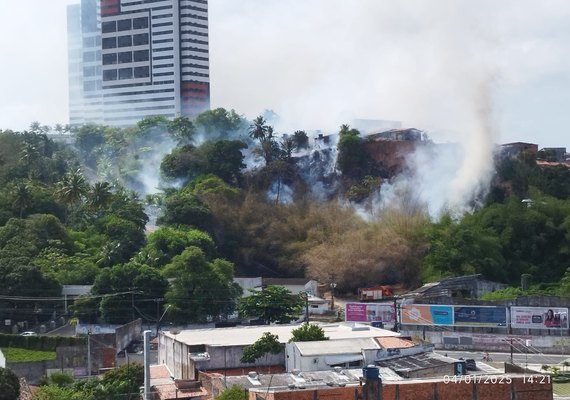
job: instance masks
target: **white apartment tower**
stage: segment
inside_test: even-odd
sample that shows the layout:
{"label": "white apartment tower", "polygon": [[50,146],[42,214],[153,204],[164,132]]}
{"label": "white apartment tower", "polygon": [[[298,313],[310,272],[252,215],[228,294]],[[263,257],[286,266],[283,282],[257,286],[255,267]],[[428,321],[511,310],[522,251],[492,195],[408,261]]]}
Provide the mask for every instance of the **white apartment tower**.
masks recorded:
{"label": "white apartment tower", "polygon": [[[97,2],[95,19],[97,26],[95,57],[95,69],[89,69],[84,56],[93,42],[82,39],[83,58],[79,60],[71,58],[72,44],[78,45],[70,38],[70,124],[94,122],[112,126],[130,126],[147,116],[160,115],[170,118],[180,115],[191,117],[209,108],[209,69],[207,0],[82,0],[81,9],[86,3]],[[94,87],[99,97],[100,119],[93,113],[87,113],[83,119],[77,117],[78,104],[86,102],[86,90]],[[71,86],[72,77],[81,74],[83,90],[82,96],[77,96],[77,85]],[[71,6],[68,10],[69,31],[77,30],[74,20],[75,9]],[[96,75],[95,84],[91,83],[91,72]],[[72,63],[82,61],[81,69]],[[75,98],[80,98],[82,102],[75,102]],[[81,22],[86,15],[80,14]]]}
{"label": "white apartment tower", "polygon": [[69,94],[69,123],[74,127],[88,122],[103,123],[102,105],[101,46],[99,0],[82,0],[81,4],[68,6],[67,15],[68,43],[68,72]]}

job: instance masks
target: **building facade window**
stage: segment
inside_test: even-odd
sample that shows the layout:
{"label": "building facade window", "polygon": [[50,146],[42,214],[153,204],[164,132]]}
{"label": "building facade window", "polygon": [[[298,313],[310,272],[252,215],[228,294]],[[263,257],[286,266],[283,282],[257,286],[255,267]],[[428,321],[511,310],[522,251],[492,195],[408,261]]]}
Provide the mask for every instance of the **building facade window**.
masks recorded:
{"label": "building facade window", "polygon": [[116,25],[116,21],[106,21],[101,24],[101,29],[102,33],[108,33],[115,32],[117,28]]}
{"label": "building facade window", "polygon": [[128,79],[132,79],[133,75],[133,69],[131,68],[121,68],[122,69],[119,69],[118,77],[119,75],[119,80]]}
{"label": "building facade window", "polygon": [[133,35],[133,45],[136,46],[141,45],[145,45],[149,44],[149,34],[147,33],[143,33],[145,34],[139,34]]}
{"label": "building facade window", "polygon": [[135,67],[134,70],[134,78],[142,78],[149,77],[150,75],[150,70],[148,66],[144,66],[146,67]]}
{"label": "building facade window", "polygon": [[148,28],[149,24],[148,17],[141,17],[137,18],[134,18],[133,21],[133,29],[143,29]]}
{"label": "building facade window", "polygon": [[132,36],[128,35],[124,35],[126,36],[119,36],[118,39],[118,47],[128,47],[132,46]]}
{"label": "building facade window", "polygon": [[116,48],[117,46],[116,38],[115,37],[112,37],[108,38],[103,38],[102,41],[102,47],[103,49],[107,49]]}
{"label": "building facade window", "polygon": [[131,19],[123,19],[125,20],[121,20],[117,21],[117,30],[120,31],[126,31],[131,30]]}
{"label": "building facade window", "polygon": [[112,81],[117,80],[117,70],[113,69],[111,70],[104,70],[103,73],[103,81]]}
{"label": "building facade window", "polygon": [[149,59],[149,50],[138,50],[140,51],[135,51],[133,55],[133,58],[135,62],[139,62],[148,61]]}
{"label": "building facade window", "polygon": [[111,53],[107,54],[103,54],[103,65],[109,65],[116,64],[117,62],[117,54],[115,53]]}
{"label": "building facade window", "polygon": [[124,52],[118,53],[118,62],[121,63],[128,63],[132,62],[133,58],[132,56],[132,52],[128,51],[130,52]]}

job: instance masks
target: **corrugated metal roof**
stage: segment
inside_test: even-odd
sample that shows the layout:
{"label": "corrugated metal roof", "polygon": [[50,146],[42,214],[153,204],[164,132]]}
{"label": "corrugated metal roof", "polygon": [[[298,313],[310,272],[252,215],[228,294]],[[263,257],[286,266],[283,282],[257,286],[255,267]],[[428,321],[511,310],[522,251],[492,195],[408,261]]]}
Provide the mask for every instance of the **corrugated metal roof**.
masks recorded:
{"label": "corrugated metal roof", "polygon": [[[280,343],[287,343],[292,337],[292,330],[299,328],[299,324],[294,325],[274,325],[248,326],[208,329],[182,330],[176,336],[169,332],[161,332],[166,336],[188,345],[231,346],[241,346],[250,345],[260,338],[266,331],[278,336]],[[375,328],[368,325],[356,324],[352,325],[339,323],[341,324],[319,324],[324,331],[325,335],[331,340],[383,337],[396,337],[401,335],[399,333],[379,328]]]}
{"label": "corrugated metal roof", "polygon": [[302,356],[314,356],[326,354],[327,355],[361,353],[362,349],[379,349],[380,347],[374,338],[353,338],[353,339],[326,341],[298,342],[295,343],[299,351]]}

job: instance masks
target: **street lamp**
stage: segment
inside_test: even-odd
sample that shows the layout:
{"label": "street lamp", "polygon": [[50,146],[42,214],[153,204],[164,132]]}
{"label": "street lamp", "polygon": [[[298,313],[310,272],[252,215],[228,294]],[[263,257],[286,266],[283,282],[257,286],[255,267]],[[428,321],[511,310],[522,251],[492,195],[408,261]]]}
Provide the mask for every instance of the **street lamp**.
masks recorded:
{"label": "street lamp", "polygon": [[[171,304],[168,304],[165,309],[162,315],[158,319],[157,317],[156,330],[156,335],[158,338],[160,323],[166,314],[168,310],[171,306]],[[159,302],[160,301],[157,301],[157,305]],[[157,312],[158,310],[158,305],[157,307]],[[158,316],[158,313],[157,314]]]}

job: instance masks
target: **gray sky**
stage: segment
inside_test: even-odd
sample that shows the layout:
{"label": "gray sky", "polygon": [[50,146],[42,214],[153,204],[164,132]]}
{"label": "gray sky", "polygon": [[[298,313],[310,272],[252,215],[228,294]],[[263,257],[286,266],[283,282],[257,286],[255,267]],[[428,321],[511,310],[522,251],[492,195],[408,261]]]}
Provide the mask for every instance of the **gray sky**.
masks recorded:
{"label": "gray sky", "polygon": [[[570,2],[563,0],[478,0],[209,0],[212,106],[232,108],[250,118],[269,107],[282,116],[281,129],[333,129],[354,117],[400,120],[406,125],[433,131],[436,140],[462,140],[474,125],[488,127],[495,142],[532,141],[542,146],[570,146],[570,135],[565,131],[570,121],[570,23]],[[76,2],[71,0],[0,0],[0,129],[25,130],[34,119],[49,125],[67,122],[66,5]]]}

